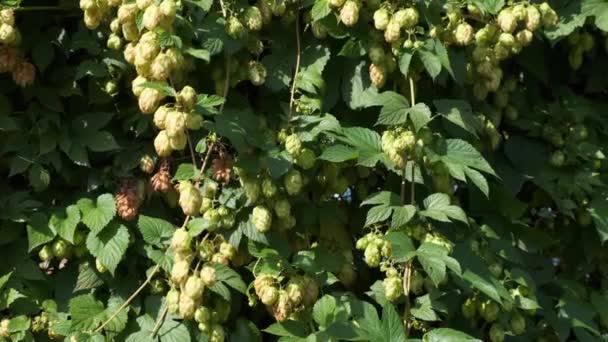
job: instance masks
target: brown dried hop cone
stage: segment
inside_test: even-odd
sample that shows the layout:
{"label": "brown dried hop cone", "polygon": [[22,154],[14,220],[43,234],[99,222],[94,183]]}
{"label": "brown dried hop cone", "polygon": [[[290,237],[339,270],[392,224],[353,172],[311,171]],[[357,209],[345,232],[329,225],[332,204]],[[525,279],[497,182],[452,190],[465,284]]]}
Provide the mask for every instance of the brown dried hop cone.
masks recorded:
{"label": "brown dried hop cone", "polygon": [[15,48],[7,46],[0,46],[0,73],[8,72],[12,71],[14,67],[18,61],[18,52]]}
{"label": "brown dried hop cone", "polygon": [[212,163],[213,177],[216,181],[221,182],[225,184],[229,182],[231,177],[233,162],[232,158],[228,154],[223,154],[218,158],[214,159]]}
{"label": "brown dried hop cone", "polygon": [[159,171],[152,177],[150,181],[154,190],[154,191],[166,193],[171,187],[171,181],[170,164],[167,159],[163,159],[160,164]]}
{"label": "brown dried hop cone", "polygon": [[123,181],[116,195],[116,206],[118,215],[123,219],[127,221],[133,220],[137,215],[140,204],[140,199],[138,195],[137,182],[135,179],[128,179]]}
{"label": "brown dried hop cone", "polygon": [[12,77],[14,82],[21,87],[25,87],[33,84],[35,79],[36,73],[34,65],[30,63],[25,61],[21,61],[15,65],[12,71]]}

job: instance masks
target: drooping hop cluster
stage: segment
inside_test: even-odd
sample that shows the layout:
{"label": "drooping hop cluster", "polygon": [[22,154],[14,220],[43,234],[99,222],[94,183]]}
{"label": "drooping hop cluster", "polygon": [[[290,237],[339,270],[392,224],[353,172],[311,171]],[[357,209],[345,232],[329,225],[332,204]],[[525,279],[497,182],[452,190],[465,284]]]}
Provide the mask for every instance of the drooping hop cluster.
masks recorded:
{"label": "drooping hop cluster", "polygon": [[303,143],[299,137],[296,133],[289,134],[285,131],[280,131],[278,135],[278,141],[283,143],[286,151],[288,153],[295,159],[296,164],[305,170],[308,170],[315,166],[316,157],[315,153],[312,149],[305,147]]}
{"label": "drooping hop cluster", "polygon": [[[495,23],[489,23],[475,33],[475,47],[472,52],[471,61],[467,67],[467,79],[473,86],[473,93],[477,99],[484,100],[489,92],[496,92],[500,87],[503,77],[503,73],[499,63],[511,56],[519,53],[523,47],[527,46],[532,42],[535,31],[542,27],[554,27],[557,23],[558,17],[554,10],[546,3],[539,5],[526,4],[520,3],[502,10],[498,15]],[[447,27],[461,25],[461,13],[455,13],[449,16],[450,22]],[[453,41],[459,44],[459,38],[450,32],[451,36],[443,37],[447,41]]]}
{"label": "drooping hop cluster", "polygon": [[117,214],[123,219],[127,221],[133,220],[137,215],[140,207],[145,197],[145,184],[143,181],[136,179],[125,179],[122,183],[116,194],[116,206]]}
{"label": "drooping hop cluster", "polygon": [[356,248],[359,250],[364,250],[364,255],[366,264],[370,267],[379,267],[382,260],[382,258],[390,258],[392,254],[392,247],[391,243],[383,238],[381,233],[377,232],[370,232],[359,239],[356,243]]}
{"label": "drooping hop cluster", "polygon": [[403,281],[401,275],[396,269],[392,267],[386,270],[386,277],[383,281],[383,285],[385,297],[390,301],[394,301],[400,298],[404,294]]}
{"label": "drooping hop cluster", "polygon": [[233,227],[236,221],[236,214],[234,209],[218,203],[215,198],[217,190],[217,183],[210,181],[208,181],[203,188],[202,192],[203,196],[200,208],[200,213],[207,223],[206,227],[207,231],[214,231],[219,228],[224,229],[229,229]]}
{"label": "drooping hop cluster", "polygon": [[43,245],[41,249],[38,252],[38,256],[40,260],[40,268],[49,274],[53,274],[55,265],[59,270],[66,266],[67,260],[74,256],[81,258],[88,254],[88,251],[85,244],[88,233],[81,229],[77,229],[74,234],[71,242],[59,237]]}
{"label": "drooping hop cluster", "polygon": [[319,293],[319,288],[317,283],[310,277],[297,275],[291,276],[284,286],[280,286],[282,282],[277,278],[269,274],[259,274],[254,281],[254,289],[256,294],[260,300],[274,316],[277,321],[282,322],[288,319],[298,312],[311,307],[315,302]]}
{"label": "drooping hop cluster", "polygon": [[[179,151],[184,150],[188,142],[187,130],[198,130],[202,128],[203,119],[202,116],[194,111],[197,96],[195,91],[192,87],[186,86],[180,92],[177,98],[178,102],[178,106],[172,107],[165,105],[158,107],[158,103],[154,103],[154,123],[160,130],[155,139],[154,144],[157,154],[162,157],[170,156],[173,151]],[[160,93],[155,90],[147,87],[142,93],[140,99],[140,108],[142,105],[142,99],[146,96],[145,92],[150,90],[149,94],[153,96]]]}
{"label": "drooping hop cluster", "polygon": [[15,17],[13,9],[0,9],[0,74],[10,72],[14,83],[21,87],[26,87],[34,83],[36,74],[36,70],[33,64],[25,59],[17,48],[21,42],[21,35],[15,25]]}
{"label": "drooping hop cluster", "polygon": [[583,30],[579,30],[581,31],[576,31],[569,35],[567,39],[567,43],[569,48],[568,60],[571,68],[577,71],[581,66],[583,62],[584,56],[591,53],[595,44],[594,38],[592,34]]}
{"label": "drooping hop cluster", "polygon": [[403,169],[405,166],[408,158],[411,157],[417,142],[416,138],[413,132],[409,130],[396,129],[394,130],[386,130],[382,136],[382,150],[398,169]]}
{"label": "drooping hop cluster", "polygon": [[283,185],[281,188],[275,180],[268,176],[251,176],[246,174],[242,171],[239,172],[239,177],[241,184],[245,190],[245,194],[250,204],[257,204],[253,209],[251,215],[251,222],[257,231],[261,233],[267,232],[273,227],[278,231],[284,231],[293,228],[296,224],[296,220],[292,213],[292,208],[288,197],[298,195],[301,191],[304,185],[304,179],[299,170],[292,169],[283,176]]}
{"label": "drooping hop cluster", "polygon": [[390,9],[384,7],[374,11],[373,18],[375,28],[384,32],[384,38],[387,43],[393,43],[398,41],[402,36],[403,30],[408,31],[414,29],[418,23],[419,19],[419,14],[416,8],[410,7],[399,9],[391,13]]}
{"label": "drooping hop cluster", "polygon": [[178,192],[179,190],[179,204],[181,208],[185,215],[190,216],[199,216],[202,203],[202,198],[199,187],[189,181],[183,181],[179,183]]}
{"label": "drooping hop cluster", "polygon": [[329,3],[330,7],[335,9],[339,11],[340,20],[345,26],[350,27],[356,25],[359,20],[359,15],[361,7],[361,3],[356,0],[330,0]]}

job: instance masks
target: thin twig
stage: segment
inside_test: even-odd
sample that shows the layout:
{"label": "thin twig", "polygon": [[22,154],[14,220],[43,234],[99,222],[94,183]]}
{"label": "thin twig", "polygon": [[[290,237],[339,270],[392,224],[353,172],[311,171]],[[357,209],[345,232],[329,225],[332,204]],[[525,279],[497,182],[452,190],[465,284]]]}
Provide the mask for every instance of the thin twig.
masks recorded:
{"label": "thin twig", "polygon": [[227,96],[229,90],[230,76],[230,63],[227,62],[226,65],[226,73],[225,82],[224,86],[223,93],[224,102],[220,105],[219,112],[220,113],[224,112],[223,111]]}
{"label": "thin twig", "polygon": [[[59,6],[26,6],[28,7],[23,7],[13,8],[14,11],[50,11],[59,10],[63,10],[65,9]],[[6,7],[9,8],[11,7]]]}
{"label": "thin twig", "polygon": [[411,273],[412,271],[411,262],[406,262],[403,277],[403,287],[405,298],[406,298],[405,303],[405,307],[403,317],[404,326],[406,330],[406,337],[410,336],[409,335],[410,324],[409,321],[409,313],[411,309],[411,304],[410,300],[409,295],[411,284]]}
{"label": "thin twig", "polygon": [[415,161],[412,160],[411,165],[411,183],[410,204],[414,205],[415,203]]}
{"label": "thin twig", "polygon": [[297,49],[296,64],[292,83],[290,100],[289,113],[288,121],[291,121],[293,110],[293,105],[295,94],[297,76],[299,71],[301,55],[300,36],[299,30],[300,29],[299,19],[300,15],[298,11],[296,14],[295,26],[296,24],[296,41]]}
{"label": "thin twig", "polygon": [[156,336],[165,319],[168,312],[168,307],[165,305],[157,320],[153,329],[150,336],[153,340]]}
{"label": "thin twig", "polygon": [[227,15],[225,7],[223,0],[220,0],[220,5],[223,17],[226,18]]}
{"label": "thin twig", "polygon": [[193,146],[188,130],[185,130],[187,138],[187,141],[189,148],[192,162],[194,167],[196,167],[196,159],[195,152]]}
{"label": "thin twig", "polygon": [[99,327],[93,333],[98,333],[110,322],[123,310],[128,306],[146,286],[152,279],[159,269],[161,267],[157,264],[146,280],[116,311]]}

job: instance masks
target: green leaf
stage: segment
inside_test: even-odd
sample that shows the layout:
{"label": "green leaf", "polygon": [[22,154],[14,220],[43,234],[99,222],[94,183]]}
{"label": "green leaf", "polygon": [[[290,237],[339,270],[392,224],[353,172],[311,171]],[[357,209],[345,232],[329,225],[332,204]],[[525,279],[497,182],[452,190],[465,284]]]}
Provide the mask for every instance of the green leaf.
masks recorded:
{"label": "green leaf", "polygon": [[65,213],[61,212],[56,212],[51,215],[49,222],[49,226],[60,236],[71,243],[74,243],[73,239],[76,228],[81,218],[80,211],[76,205],[70,205],[65,209]]}
{"label": "green leaf", "polygon": [[461,273],[461,269],[457,260],[449,256],[448,255],[448,250],[443,246],[434,243],[424,242],[419,247],[416,252],[416,255],[423,268],[437,287],[445,278],[446,272],[446,266],[459,276]]}
{"label": "green leaf", "polygon": [[443,222],[451,222],[451,218],[468,224],[468,220],[466,214],[460,207],[450,204],[450,199],[448,195],[443,193],[435,193],[424,199],[423,203],[426,209],[419,212],[421,215]]}
{"label": "green leaf", "polygon": [[199,176],[199,173],[197,169],[193,164],[189,163],[183,163],[178,166],[178,168],[175,173],[172,180],[182,181],[189,180],[197,180]]}
{"label": "green leaf", "polygon": [[198,59],[204,60],[205,62],[209,62],[211,57],[209,51],[205,49],[186,48],[184,51],[187,54]]}
{"label": "green leaf", "polygon": [[381,191],[371,195],[360,204],[360,206],[369,205],[380,204],[388,206],[395,205],[399,205],[400,199],[398,195],[392,192],[388,191]]}
{"label": "green leaf", "polygon": [[105,317],[104,306],[101,302],[96,300],[90,293],[72,298],[69,303],[69,311],[72,322],[72,331],[85,331],[94,329],[103,322],[103,318]]}
{"label": "green leaf", "polygon": [[[124,330],[127,324],[128,318],[128,310],[125,309],[121,311],[117,315],[112,318],[104,328],[106,332],[118,333]],[[124,300],[118,297],[110,297],[108,301],[107,308],[105,312],[104,322],[114,315],[115,311],[116,313],[120,307],[120,306],[124,304]]]}
{"label": "green leaf", "polygon": [[405,205],[403,206],[399,206],[393,207],[393,212],[391,224],[391,229],[397,229],[402,227],[406,225],[413,217],[417,211],[417,208],[413,205]]}
{"label": "green leaf", "polygon": [[106,66],[102,63],[97,61],[91,60],[85,60],[77,67],[75,77],[76,80],[79,80],[86,76],[92,76],[96,78],[99,78],[108,76],[108,72]]}
{"label": "green leaf", "polygon": [[262,342],[262,337],[261,333],[257,327],[254,323],[246,319],[242,318],[237,318],[235,327],[230,333],[230,341],[235,341]]}
{"label": "green leaf", "polygon": [[87,132],[87,134],[78,139],[91,150],[95,152],[105,152],[114,150],[119,149],[119,147],[111,133],[104,131],[100,131],[96,132]]}
{"label": "green leaf", "polygon": [[186,0],[187,2],[192,4],[195,5],[203,10],[203,11],[208,12],[213,4],[213,1],[211,0]]}
{"label": "green leaf", "polygon": [[601,0],[583,0],[581,4],[581,12],[590,16],[595,16],[595,25],[604,32],[608,32],[608,2]]}
{"label": "green leaf", "polygon": [[312,316],[316,323],[322,327],[326,327],[334,322],[334,313],[337,308],[337,304],[336,299],[330,295],[326,295],[318,299],[314,306]]}
{"label": "green leaf", "polygon": [[17,290],[13,288],[8,288],[0,293],[0,310],[4,310],[9,308],[16,300],[22,298],[26,298],[26,296]]}
{"label": "green leaf", "polygon": [[425,68],[433,80],[438,76],[441,71],[442,67],[440,59],[432,52],[425,50],[418,50],[418,54]]}
{"label": "green leaf", "polygon": [[222,264],[216,263],[212,263],[214,264],[210,264],[216,271],[217,280],[227,284],[227,285],[240,292],[246,294],[247,290],[247,286],[244,282],[239,274],[233,269]]}
{"label": "green leaf", "polygon": [[474,115],[471,107],[469,103],[462,100],[442,99],[433,101],[433,103],[437,109],[438,113],[444,117],[449,121],[464,129],[477,137],[477,134],[482,132],[482,125],[478,118]]}
{"label": "green leaf", "polygon": [[46,243],[50,241],[55,237],[56,233],[53,229],[48,223],[48,218],[44,214],[38,213],[34,213],[30,218],[28,222],[26,227],[28,238],[28,251],[31,251],[37,247]]}
{"label": "green leaf", "polygon": [[371,208],[368,212],[366,218],[365,227],[372,225],[372,224],[386,220],[390,217],[392,212],[392,208],[382,205],[376,206]]}
{"label": "green leaf", "polygon": [[340,144],[331,146],[324,150],[322,154],[317,159],[326,160],[332,162],[337,163],[358,158],[358,154],[356,149],[343,145]]}
{"label": "green leaf", "polygon": [[602,196],[598,196],[592,200],[587,209],[591,215],[595,224],[595,228],[600,238],[600,240],[603,244],[608,238],[608,200]]}
{"label": "green leaf", "polygon": [[415,252],[416,250],[413,243],[406,233],[402,231],[391,231],[385,235],[383,238],[391,243],[392,251],[392,257],[397,263],[405,262],[409,260],[415,256]]}
{"label": "green leaf", "polygon": [[304,324],[299,321],[289,320],[282,323],[277,322],[262,330],[267,333],[278,336],[285,336],[306,337],[306,328]]}
{"label": "green leaf", "polygon": [[438,328],[430,331],[426,333],[423,337],[423,342],[482,342],[482,340],[477,339],[467,334],[453,329],[447,328]]}
{"label": "green leaf", "polygon": [[399,60],[399,68],[402,74],[407,77],[409,72],[409,68],[411,64],[412,59],[415,53],[415,50],[410,53],[409,51],[404,51]]}
{"label": "green leaf", "polygon": [[80,263],[78,267],[78,275],[74,289],[74,293],[81,290],[87,290],[95,288],[100,286],[104,284],[103,280],[99,277],[94,268],[88,261]]}
{"label": "green leaf", "polygon": [[383,307],[382,322],[382,328],[385,338],[381,341],[392,342],[405,342],[406,338],[405,333],[401,319],[401,316],[397,312],[392,304],[388,304]]}
{"label": "green leaf", "polygon": [[139,87],[144,88],[149,88],[154,89],[162,93],[167,96],[175,97],[177,96],[177,92],[170,86],[165,83],[159,82],[145,82],[141,84],[140,83]]}
{"label": "green leaf", "polygon": [[139,215],[138,223],[138,227],[145,241],[150,244],[156,245],[160,245],[163,240],[170,238],[175,230],[175,226],[173,224],[162,219],[147,216],[143,215]]}
{"label": "green leaf", "polygon": [[413,124],[416,132],[417,132],[423,127],[427,125],[431,120],[431,113],[430,109],[426,104],[422,103],[417,103],[412,107],[407,110],[408,117],[409,117]]}
{"label": "green leaf", "polygon": [[407,110],[409,107],[409,103],[406,98],[402,95],[394,92],[383,92],[384,100],[384,104],[381,109],[380,114],[376,123],[378,125],[395,125],[405,123],[407,119]]}
{"label": "green leaf", "polygon": [[328,0],[316,0],[312,8],[311,13],[312,20],[315,21],[319,20],[325,17],[331,13],[331,7],[330,9]]}
{"label": "green leaf", "polygon": [[130,236],[128,229],[124,225],[114,222],[96,233],[89,233],[86,243],[88,250],[109,270],[111,274],[114,274],[117,266],[123,257],[128,247]]}
{"label": "green leaf", "polygon": [[96,233],[103,229],[114,217],[116,214],[116,207],[114,197],[110,194],[102,194],[97,198],[97,202],[95,203],[90,199],[84,198],[78,201],[77,204],[82,213],[82,222],[90,229],[92,233]]}
{"label": "green leaf", "polygon": [[0,290],[2,290],[10,278],[13,273],[14,272],[9,272],[0,277]]}
{"label": "green leaf", "polygon": [[359,152],[358,165],[369,167],[375,166],[379,160],[383,159],[383,154],[381,149],[380,136],[375,132],[366,128],[356,127],[351,128],[343,128],[335,137],[339,140],[355,148]]}

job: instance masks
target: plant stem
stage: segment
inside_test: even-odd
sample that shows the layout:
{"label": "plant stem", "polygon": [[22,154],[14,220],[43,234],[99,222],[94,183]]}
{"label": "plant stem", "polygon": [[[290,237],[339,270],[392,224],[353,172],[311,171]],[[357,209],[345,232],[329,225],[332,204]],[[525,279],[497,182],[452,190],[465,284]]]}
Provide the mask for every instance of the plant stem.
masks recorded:
{"label": "plant stem", "polygon": [[57,6],[29,6],[25,7],[22,7],[14,8],[14,11],[19,11],[23,12],[30,11],[46,11],[61,10],[65,10],[61,7]]}
{"label": "plant stem", "polygon": [[288,121],[290,121],[292,117],[293,109],[293,105],[295,94],[297,76],[299,71],[301,54],[300,37],[300,32],[299,34],[300,26],[299,19],[300,15],[299,10],[296,14],[296,18],[295,22],[296,28],[296,41],[297,49],[296,64],[293,79],[291,90],[290,101]]}
{"label": "plant stem", "polygon": [[153,340],[155,338],[162,325],[162,324],[164,321],[168,312],[168,307],[165,305],[157,320],[153,329],[150,336]]}
{"label": "plant stem", "polygon": [[159,269],[161,267],[157,264],[145,281],[117,310],[100,326],[93,333],[98,333],[110,322],[123,310],[130,304],[145,287],[152,279]]}

